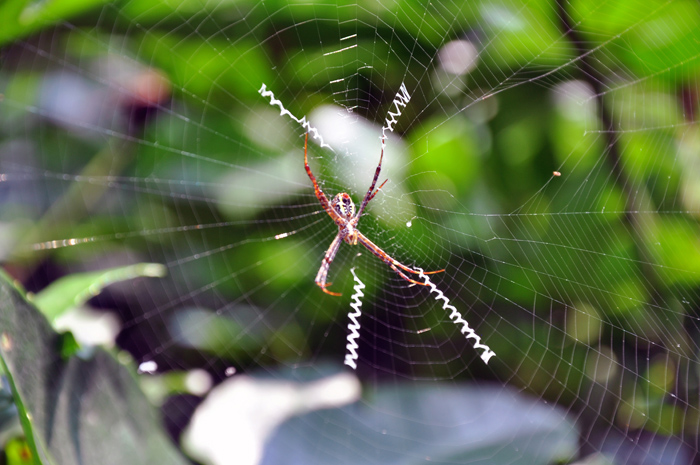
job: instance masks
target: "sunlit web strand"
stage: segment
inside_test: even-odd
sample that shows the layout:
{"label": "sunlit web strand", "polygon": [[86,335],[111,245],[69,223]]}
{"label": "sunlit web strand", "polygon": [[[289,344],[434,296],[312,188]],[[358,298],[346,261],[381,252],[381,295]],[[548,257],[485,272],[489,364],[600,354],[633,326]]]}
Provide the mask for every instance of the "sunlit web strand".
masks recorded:
{"label": "sunlit web strand", "polygon": [[[102,235],[73,238],[60,239],[35,243],[27,247],[27,249],[36,250],[49,250],[85,244],[115,240],[121,240],[139,237],[146,237],[156,235],[195,231],[226,227],[244,225],[250,222],[246,220],[239,220],[206,224],[201,224],[154,229],[106,234]],[[309,217],[325,212],[321,210],[310,213],[280,219],[276,218],[261,220],[256,220],[257,223],[264,224],[276,224]],[[297,232],[304,230],[318,224],[320,220],[309,223],[295,230]],[[255,242],[263,242],[275,239],[275,236],[257,239]]]}

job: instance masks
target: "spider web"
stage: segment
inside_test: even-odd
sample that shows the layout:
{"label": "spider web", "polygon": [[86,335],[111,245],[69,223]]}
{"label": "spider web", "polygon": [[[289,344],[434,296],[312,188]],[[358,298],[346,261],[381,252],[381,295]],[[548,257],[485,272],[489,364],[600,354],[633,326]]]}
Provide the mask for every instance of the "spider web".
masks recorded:
{"label": "spider web", "polygon": [[[694,463],[698,457],[698,305],[700,301],[698,77],[700,8],[691,1],[583,1],[375,2],[197,1],[157,3],[131,0],[96,5],[77,16],[52,16],[33,33],[6,44],[0,69],[4,256],[9,269],[33,291],[69,272],[142,262],[165,263],[168,277],[114,286],[91,303],[122,318],[117,344],[162,372],[203,368],[216,383],[246,375],[275,380],[316,381],[337,372],[358,377],[364,395],[355,404],[307,413],[259,435],[270,442],[260,453],[266,463],[545,463],[584,460],[594,463]],[[338,228],[321,209],[303,167],[304,121],[317,130],[309,139],[309,163],[325,193],[349,192],[357,206],[368,189],[387,133],[381,179],[389,180],[369,205],[357,228],[393,258],[415,269],[446,271],[429,277],[447,301],[427,287],[409,284],[363,247],[342,244],[328,275],[340,297],[324,295],[313,279]],[[497,355],[486,364],[442,305],[449,302]],[[344,366],[351,311],[357,319],[356,372]],[[167,418],[189,415],[191,408],[176,399],[164,410]],[[403,83],[411,98],[396,118],[395,98]],[[264,84],[281,106],[259,92]]]}

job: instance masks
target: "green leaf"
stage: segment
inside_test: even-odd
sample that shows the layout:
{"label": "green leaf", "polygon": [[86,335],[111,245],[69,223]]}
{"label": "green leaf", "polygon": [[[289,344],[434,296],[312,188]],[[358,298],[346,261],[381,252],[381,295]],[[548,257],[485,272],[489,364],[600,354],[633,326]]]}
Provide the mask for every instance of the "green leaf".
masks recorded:
{"label": "green leaf", "polygon": [[69,331],[61,334],[61,354],[64,359],[67,359],[74,355],[78,353],[80,349],[80,345],[74,336],[72,332]]}
{"label": "green leaf", "polygon": [[128,280],[138,277],[163,277],[166,273],[166,267],[160,264],[148,263],[139,264],[99,271],[73,274],[57,280],[33,297],[32,301],[41,311],[52,322],[66,311],[81,305],[91,298],[97,295],[107,286],[114,283]]}
{"label": "green leaf", "polygon": [[21,438],[16,438],[9,441],[8,442],[5,447],[6,460],[8,465],[28,465],[34,463],[33,456],[27,442]]}
{"label": "green leaf", "polygon": [[[369,399],[345,407],[318,411],[292,418],[278,428],[266,444],[262,465],[283,463],[287,457],[294,456],[296,463],[340,463],[348,465],[372,463],[416,463],[420,462],[445,463],[546,465],[560,461],[567,462],[576,454],[578,435],[575,424],[567,418],[565,409],[544,404],[513,390],[471,386],[403,385],[374,391]],[[371,460],[367,458],[368,445],[366,439],[372,437]],[[308,437],[315,437],[314,447],[308,447]],[[414,461],[406,460],[406,456],[415,457]]]}
{"label": "green leaf", "polygon": [[0,39],[0,45],[5,43],[28,35],[41,29],[84,12],[99,4],[105,3],[106,0],[63,0],[41,1],[18,0],[0,2]]}
{"label": "green leaf", "polygon": [[76,464],[108,463],[148,464],[157,463],[180,464],[188,463],[170,442],[160,424],[155,411],[138,387],[134,374],[105,350],[95,349],[90,359],[74,357],[62,358],[62,337],[54,332],[46,319],[13,285],[4,273],[0,273],[0,360],[10,383],[29,448],[37,463]]}

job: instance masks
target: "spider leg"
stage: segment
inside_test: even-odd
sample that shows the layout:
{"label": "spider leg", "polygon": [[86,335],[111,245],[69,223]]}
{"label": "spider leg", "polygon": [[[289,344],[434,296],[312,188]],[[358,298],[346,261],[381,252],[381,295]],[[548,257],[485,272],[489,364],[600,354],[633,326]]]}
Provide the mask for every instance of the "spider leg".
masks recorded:
{"label": "spider leg", "polygon": [[388,179],[386,179],[380,186],[380,187],[375,190],[368,200],[368,204],[382,188],[388,181]]}
{"label": "spider leg", "polygon": [[339,296],[343,294],[330,291],[327,288],[333,283],[326,283],[329,269],[343,239],[339,232],[334,239],[325,254],[314,282],[321,288],[324,293],[335,296]]}
{"label": "spider leg", "polygon": [[[387,254],[380,248],[360,232],[356,231],[359,242],[361,243],[376,256],[387,264],[400,276],[407,281],[416,284],[425,286],[429,285],[427,283],[419,282],[412,279],[403,273],[400,269],[416,274],[420,274],[420,272],[412,269],[402,264]],[[433,274],[445,271],[443,270],[428,272],[424,272],[424,274]]]}
{"label": "spider leg", "polygon": [[304,156],[304,163],[306,171],[308,176],[311,180],[313,184],[316,196],[324,210],[329,214],[335,222],[339,217],[335,211],[333,210],[327,197],[319,186],[315,177],[308,163],[308,158],[307,154],[308,148],[308,131],[305,135]]}
{"label": "spider leg", "polygon": [[[440,273],[445,271],[445,269],[440,269],[442,270],[430,271],[428,272],[424,271],[423,274],[435,274]],[[412,270],[410,271],[416,274],[420,274],[420,272],[418,271]]]}
{"label": "spider leg", "polygon": [[405,280],[414,284],[416,284],[424,286],[428,286],[428,284],[426,283],[416,281],[412,279],[406,275],[395,266],[394,264],[387,262],[392,269],[401,277]]}
{"label": "spider leg", "polygon": [[356,216],[358,218],[360,217],[364,209],[369,202],[379,190],[387,182],[385,181],[379,189],[373,193],[375,187],[380,174],[383,158],[384,148],[383,139],[382,141],[382,146],[379,163],[376,169],[374,177],[370,187],[365,196],[360,207]]}
{"label": "spider leg", "polygon": [[[397,262],[396,264],[401,267],[406,271],[416,274],[420,274],[420,271],[417,271],[403,265]],[[427,275],[440,273],[445,271],[445,269],[440,269],[442,270],[430,271],[423,271],[423,274]]]}

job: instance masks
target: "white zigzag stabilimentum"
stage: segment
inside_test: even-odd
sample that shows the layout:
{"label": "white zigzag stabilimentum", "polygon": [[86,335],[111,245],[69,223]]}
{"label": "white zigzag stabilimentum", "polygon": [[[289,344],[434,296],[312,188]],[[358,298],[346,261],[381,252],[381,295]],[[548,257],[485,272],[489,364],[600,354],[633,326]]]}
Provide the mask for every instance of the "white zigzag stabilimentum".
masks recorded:
{"label": "white zigzag stabilimentum", "polygon": [[300,119],[295,116],[285,108],[280,100],[275,99],[273,92],[268,90],[264,82],[258,92],[264,97],[270,97],[270,105],[279,107],[281,116],[287,115],[302,126],[306,131],[312,135],[312,138],[320,140],[320,146],[330,148],[333,152],[333,149],[330,145],[326,144],[317,129],[310,125],[305,116]]}
{"label": "white zigzag stabilimentum", "polygon": [[359,331],[360,327],[359,318],[361,316],[361,312],[360,308],[362,304],[361,299],[364,295],[362,291],[365,287],[355,273],[355,268],[351,268],[351,272],[356,283],[354,286],[355,293],[352,295],[351,300],[355,300],[350,305],[356,312],[349,312],[348,316],[350,320],[348,327],[349,333],[347,337],[348,343],[346,346],[347,352],[348,352],[345,357],[344,364],[349,366],[353,369],[357,368],[356,362],[358,358],[357,350],[359,347],[356,341],[359,337]]}
{"label": "white zigzag stabilimentum", "polygon": [[395,107],[395,112],[389,111],[386,119],[385,120],[385,125],[382,129],[382,146],[386,138],[386,130],[393,132],[395,124],[402,113],[401,107],[405,108],[411,97],[404,83],[402,83],[399,90],[396,95],[396,96],[392,102],[392,106]]}
{"label": "white zigzag stabilimentum", "polygon": [[484,363],[488,364],[489,359],[496,354],[486,345],[481,343],[481,339],[469,325],[467,321],[463,319],[461,315],[457,309],[449,303],[449,300],[425,274],[421,268],[415,267],[419,272],[419,277],[423,279],[430,288],[430,293],[436,293],[436,300],[442,300],[443,304],[442,305],[443,309],[451,311],[450,318],[457,326],[462,325],[461,332],[465,335],[466,339],[474,339],[474,347],[478,350],[483,350],[480,356]]}

